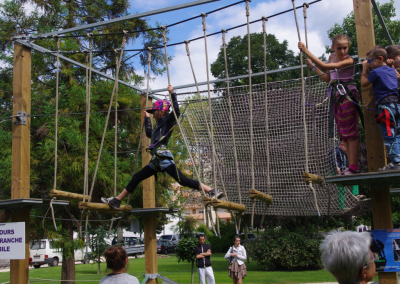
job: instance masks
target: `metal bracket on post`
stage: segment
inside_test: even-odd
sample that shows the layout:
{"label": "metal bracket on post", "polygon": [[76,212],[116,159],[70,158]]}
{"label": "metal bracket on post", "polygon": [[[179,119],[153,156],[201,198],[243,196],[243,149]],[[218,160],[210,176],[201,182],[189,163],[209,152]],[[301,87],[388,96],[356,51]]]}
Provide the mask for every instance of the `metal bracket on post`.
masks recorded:
{"label": "metal bracket on post", "polygon": [[16,121],[14,121],[14,124],[21,125],[27,125],[27,116],[28,116],[25,111],[18,111],[16,116],[14,116],[16,119]]}

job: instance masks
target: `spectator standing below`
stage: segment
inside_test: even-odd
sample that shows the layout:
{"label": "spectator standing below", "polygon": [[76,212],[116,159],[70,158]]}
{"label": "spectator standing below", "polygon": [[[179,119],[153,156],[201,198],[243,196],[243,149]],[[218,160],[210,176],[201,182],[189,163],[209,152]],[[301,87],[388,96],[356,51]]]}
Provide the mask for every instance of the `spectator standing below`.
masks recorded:
{"label": "spectator standing below", "polygon": [[126,273],[128,264],[128,256],[124,248],[120,246],[111,246],[104,252],[104,256],[107,264],[107,268],[112,270],[112,272],[106,276],[101,279],[100,284],[140,284],[137,278],[133,276]]}
{"label": "spectator standing below", "polygon": [[247,256],[245,248],[241,245],[240,244],[241,240],[239,236],[237,235],[236,235],[233,240],[234,244],[228,251],[225,256],[225,259],[230,260],[230,265],[228,269],[229,273],[229,276],[233,279],[233,283],[236,284],[242,284],[242,279],[244,279],[247,274],[247,268],[244,262],[247,258]]}
{"label": "spectator standing below", "polygon": [[199,244],[195,247],[196,263],[199,278],[200,284],[205,284],[207,278],[207,283],[210,284],[215,284],[215,280],[213,270],[211,266],[211,261],[210,257],[212,254],[211,250],[211,246],[209,244],[205,244],[205,235],[200,234],[196,237],[198,237]]}
{"label": "spectator standing below", "polygon": [[350,231],[346,231],[342,232],[338,230],[330,232],[321,243],[320,248],[322,255],[321,260],[325,269],[335,277],[339,284],[360,283],[365,284],[372,280],[375,275],[376,267],[374,262],[373,255],[370,249],[371,241],[371,237],[369,233],[365,232],[361,233]]}

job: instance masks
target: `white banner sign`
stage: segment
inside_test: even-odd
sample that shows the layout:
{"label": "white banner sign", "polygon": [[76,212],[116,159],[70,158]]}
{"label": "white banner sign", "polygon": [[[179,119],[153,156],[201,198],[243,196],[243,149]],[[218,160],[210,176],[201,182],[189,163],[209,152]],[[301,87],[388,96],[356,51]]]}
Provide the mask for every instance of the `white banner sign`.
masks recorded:
{"label": "white banner sign", "polygon": [[25,259],[25,222],[16,222],[14,223],[0,223],[0,259]]}

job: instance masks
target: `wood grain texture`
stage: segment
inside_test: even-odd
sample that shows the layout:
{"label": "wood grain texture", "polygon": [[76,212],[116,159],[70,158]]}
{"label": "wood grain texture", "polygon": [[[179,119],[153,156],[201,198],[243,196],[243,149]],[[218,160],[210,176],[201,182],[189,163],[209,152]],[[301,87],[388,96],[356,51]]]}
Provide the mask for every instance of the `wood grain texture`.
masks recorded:
{"label": "wood grain texture", "polygon": [[[144,218],[145,222],[144,232],[145,250],[145,270],[146,274],[151,274],[158,273],[157,260],[157,249],[156,226],[156,214],[154,213],[149,216]],[[152,208],[156,207],[155,200],[155,180],[154,176],[153,176],[143,181],[143,208]],[[151,159],[150,153],[146,152],[146,148],[150,145],[151,141],[148,137],[147,139],[145,132],[143,132],[142,139],[142,168],[148,165]],[[146,98],[143,94],[141,97],[141,108],[150,108],[152,105],[152,101],[150,98],[146,102]],[[158,283],[158,279],[147,280],[147,283],[151,284]],[[141,118],[141,123],[143,126],[144,119],[144,115],[142,111]],[[151,121],[152,119],[152,115],[150,115]]]}
{"label": "wood grain texture", "polygon": [[[359,58],[365,57],[367,52],[375,45],[375,38],[373,22],[372,7],[371,2],[367,0],[353,0],[354,14],[356,27],[358,54]],[[367,150],[368,172],[375,172],[386,164],[386,154],[381,134],[378,125],[375,120],[376,111],[364,111],[365,133]],[[375,186],[371,186],[371,196],[373,216],[373,221],[374,229],[393,229],[391,203],[389,186],[380,189]],[[363,104],[372,109],[376,109],[376,104],[373,95],[372,86],[361,89]],[[379,274],[379,284],[398,284],[398,276],[397,272],[383,272]]]}
{"label": "wood grain texture", "polygon": [[254,189],[250,189],[248,194],[250,198],[254,198],[263,202],[268,206],[273,202],[273,198],[272,196],[261,192]]}
{"label": "wood grain texture", "polygon": [[[79,201],[83,200],[83,194],[78,194],[64,191],[53,189],[51,190],[50,191],[50,197],[56,197],[61,199],[74,200],[79,200]],[[89,200],[89,196],[85,196],[85,200],[87,201]]]}

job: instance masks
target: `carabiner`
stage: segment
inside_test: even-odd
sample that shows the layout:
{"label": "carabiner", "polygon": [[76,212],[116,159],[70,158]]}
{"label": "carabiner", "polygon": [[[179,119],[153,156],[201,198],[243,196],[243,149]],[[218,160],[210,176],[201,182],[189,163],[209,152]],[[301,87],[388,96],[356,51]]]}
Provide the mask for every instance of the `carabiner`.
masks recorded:
{"label": "carabiner", "polygon": [[340,95],[345,96],[346,96],[346,91],[343,85],[342,84],[338,84],[336,87],[338,92],[339,92]]}

